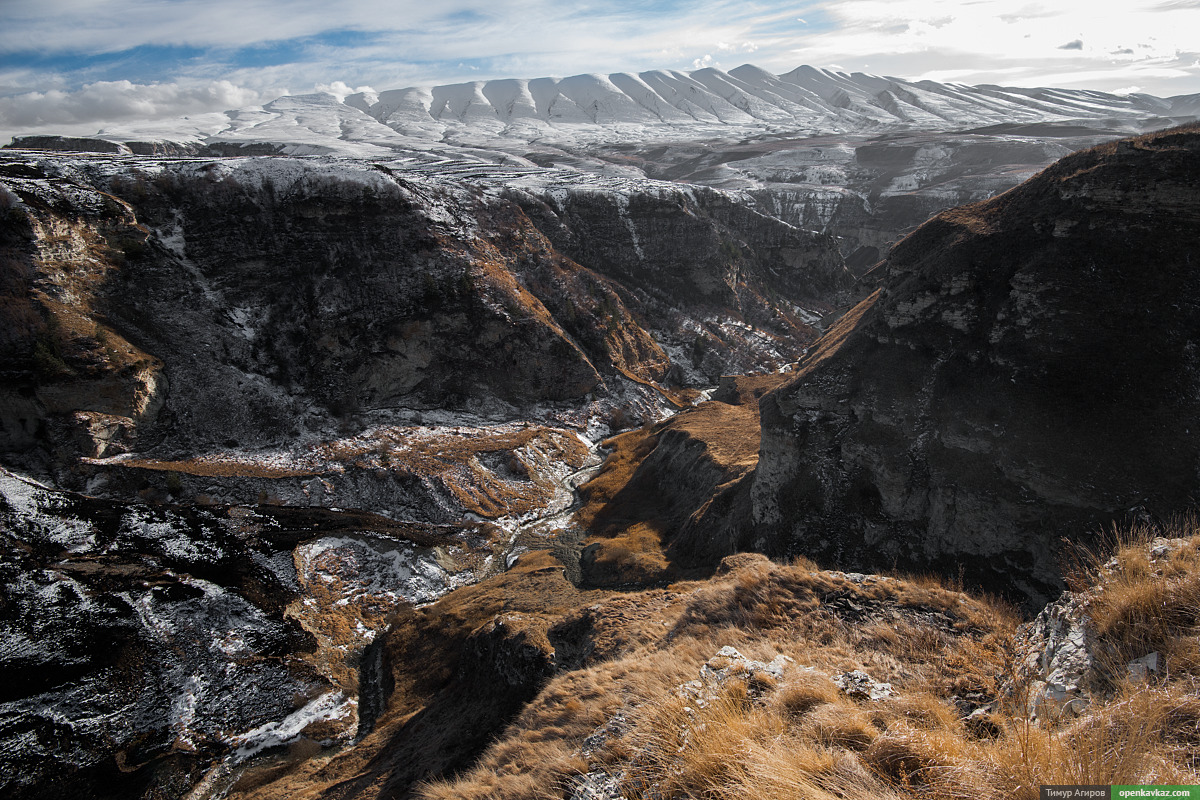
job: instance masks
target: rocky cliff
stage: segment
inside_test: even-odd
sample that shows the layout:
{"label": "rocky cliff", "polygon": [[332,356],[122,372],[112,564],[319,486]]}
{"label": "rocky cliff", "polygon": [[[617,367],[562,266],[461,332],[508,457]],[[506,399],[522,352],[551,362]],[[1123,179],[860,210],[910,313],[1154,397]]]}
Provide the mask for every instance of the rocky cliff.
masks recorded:
{"label": "rocky cliff", "polygon": [[[750,550],[812,556],[829,564],[935,569],[963,584],[1037,598],[1059,583],[1056,544],[1133,509],[1145,519],[1191,501],[1200,442],[1189,432],[1200,403],[1194,348],[1200,321],[1192,259],[1200,213],[1200,131],[1178,130],[1076,154],[1001,198],[940,215],[902,243],[873,275],[879,288],[815,341],[816,322],[848,282],[831,239],[742,206],[728,193],[620,180],[598,187],[515,182],[504,190],[428,175],[393,162],[7,154],[0,164],[0,420],[6,461],[41,471],[88,494],[64,493],[0,471],[0,789],[7,797],[616,797],[618,793],[674,792],[728,797],[795,795],[815,787],[810,773],[839,797],[895,793],[998,795],[1049,771],[988,769],[971,792],[979,752],[1076,752],[1071,739],[1027,748],[1028,714],[1009,707],[995,676],[1015,660],[1008,611],[928,581],[824,571],[806,559],[775,565]],[[1195,672],[1195,544],[1171,564],[1144,565],[1173,594],[1152,607],[1171,618],[1149,648],[1170,661],[1173,676]],[[1194,696],[1154,746],[1152,765],[1195,763]],[[708,732],[744,731],[732,746],[692,762],[727,785],[692,783],[684,763]],[[711,400],[659,421],[664,412],[705,397],[698,389],[728,370],[772,370],[803,357],[793,371],[725,378]],[[762,795],[746,795],[743,765],[769,782]],[[745,756],[778,748],[780,762]]]}
{"label": "rocky cliff", "polygon": [[595,147],[589,154],[614,164],[635,166],[649,176],[740,191],[762,212],[801,227],[835,236],[850,268],[858,275],[875,265],[898,240],[941,210],[989,198],[1014,186],[1067,154],[1102,142],[1151,129],[1109,119],[1106,124],[1001,124],[955,131],[912,130],[803,137],[775,136],[736,142],[678,142],[641,146]]}
{"label": "rocky cliff", "polygon": [[1200,321],[1197,223],[1200,219],[1200,131],[1187,127],[1097,147],[1065,158],[1026,183],[992,200],[942,213],[896,246],[878,272],[881,288],[843,318],[809,353],[795,380],[762,399],[762,448],[752,491],[756,544],[777,552],[800,552],[846,566],[929,568],[963,574],[979,584],[1039,599],[1059,587],[1058,541],[1096,529],[1136,508],[1154,514],[1184,508],[1196,498],[1200,433],[1190,433],[1200,408],[1196,348]]}
{"label": "rocky cliff", "polygon": [[0,662],[7,680],[0,696],[0,792],[12,798],[87,797],[180,797],[207,774],[217,789],[231,769],[265,749],[282,747],[299,739],[344,743],[366,735],[378,715],[382,689],[373,685],[372,643],[397,605],[429,601],[479,576],[485,555],[475,546],[488,538],[487,525],[404,525],[370,514],[306,509],[129,505],[58,492],[0,470],[0,582]]}
{"label": "rocky cliff", "polygon": [[613,413],[652,418],[725,372],[774,368],[798,358],[818,319],[850,282],[833,240],[741,208],[721,193],[658,185],[641,192],[483,193],[467,184],[405,173],[382,163],[293,159],[61,158],[13,154],[3,164],[6,376],[2,448],[82,489],[105,465],[78,461],[134,453],[177,462],[199,454],[327,442],[375,425],[414,424],[431,408],[471,413],[495,420],[568,417],[579,430],[606,424]]}

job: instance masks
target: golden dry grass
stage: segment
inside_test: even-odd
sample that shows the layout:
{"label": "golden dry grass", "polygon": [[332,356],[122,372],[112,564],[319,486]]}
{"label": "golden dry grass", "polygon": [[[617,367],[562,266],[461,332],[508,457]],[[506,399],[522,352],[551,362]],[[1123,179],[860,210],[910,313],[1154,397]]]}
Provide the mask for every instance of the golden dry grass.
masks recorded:
{"label": "golden dry grass", "polygon": [[215,453],[182,460],[126,459],[112,463],[116,467],[208,477],[233,477],[278,480],[343,473],[347,470],[384,470],[434,481],[467,511],[488,518],[525,514],[547,505],[559,489],[557,475],[548,467],[554,463],[578,470],[590,455],[586,444],[570,432],[558,428],[498,426],[494,428],[471,428],[434,430],[412,427],[381,428],[352,438],[321,442],[278,461],[244,454]]}
{"label": "golden dry grass", "polygon": [[[561,565],[545,551],[526,554],[510,571],[393,618],[387,653],[395,690],[373,733],[353,748],[308,759],[290,773],[253,776],[230,797],[414,796],[435,800],[545,800],[568,797],[587,773],[616,775],[628,800],[691,798],[774,800],[781,798],[984,798],[1031,800],[1042,784],[1200,783],[1200,680],[1178,668],[1140,684],[1123,680],[1076,718],[1027,719],[1017,696],[1004,689],[1015,677],[1013,642],[1017,620],[1009,607],[965,594],[938,580],[875,577],[865,581],[818,569],[805,559],[786,566],[747,554],[728,559],[717,577],[644,592],[582,591],[565,580]],[[1165,560],[1139,567],[1138,545],[1117,554],[1124,570],[1097,571],[1098,579],[1135,585],[1185,579],[1195,556],[1194,537]],[[703,683],[701,669],[726,644],[757,661],[791,658],[778,680],[739,673],[722,684]],[[514,690],[498,676],[475,680],[495,660],[494,645],[555,667],[543,682]],[[895,695],[875,701],[848,696],[832,678],[855,668],[891,685]],[[1116,620],[1134,606],[1112,594]],[[965,719],[977,707],[987,712],[983,721]],[[507,691],[531,692],[498,702]],[[502,638],[487,633],[503,622]]]}
{"label": "golden dry grass", "polygon": [[[589,533],[586,542],[593,547],[593,567],[587,579],[603,585],[639,585],[694,576],[715,565],[711,563],[678,565],[671,547],[688,524],[705,513],[712,498],[744,477],[757,464],[759,432],[758,404],[746,402],[736,405],[715,401],[700,404],[658,424],[616,436],[604,443],[612,450],[600,472],[580,489],[582,505],[574,517],[574,524]],[[688,479],[681,479],[673,470],[686,471]]]}
{"label": "golden dry grass", "polygon": [[113,462],[115,466],[125,469],[143,469],[158,472],[172,472],[201,477],[239,477],[273,479],[310,476],[318,474],[318,470],[302,468],[284,467],[256,462],[224,459],[218,456],[201,456],[182,460],[163,460],[134,458]]}
{"label": "golden dry grass", "polygon": [[[1111,532],[1112,558],[1092,556],[1085,572],[1099,588],[1090,593],[1088,612],[1099,639],[1110,647],[1115,669],[1121,669],[1129,661],[1156,651],[1166,660],[1167,669],[1200,677],[1200,537],[1195,536],[1200,523],[1193,515],[1168,521],[1162,528],[1139,525]],[[1151,553],[1151,543],[1157,536],[1166,539],[1169,552],[1156,557]]]}
{"label": "golden dry grass", "polygon": [[792,383],[797,382],[807,375],[838,352],[846,342],[851,332],[855,330],[860,320],[874,305],[880,297],[881,292],[877,290],[846,312],[821,338],[816,341],[801,364],[799,370],[789,376]]}
{"label": "golden dry grass", "polygon": [[[670,592],[687,599],[659,612],[670,625],[669,635],[607,648],[602,660],[556,678],[466,774],[423,787],[422,798],[567,798],[576,776],[598,770],[621,776],[624,798],[775,800],[779,798],[990,798],[1032,800],[1046,784],[1200,784],[1200,681],[1181,667],[1143,684],[1123,680],[1079,717],[1033,722],[1019,714],[1001,686],[1013,677],[1013,635],[1017,620],[1010,606],[962,594],[938,579],[883,579],[857,583],[803,561],[786,566],[741,556],[729,572],[709,581],[677,585]],[[1095,573],[1106,588],[1095,603],[1104,640],[1138,648],[1193,631],[1196,605],[1190,594],[1200,540],[1184,526],[1185,542],[1166,559],[1146,559],[1148,536],[1125,537],[1108,567]],[[780,680],[730,680],[706,698],[682,687],[699,676],[699,667],[723,645],[733,645],[748,657],[765,661],[780,653],[794,659]],[[893,685],[895,696],[876,702],[850,698],[833,684],[831,675],[859,668]],[[596,751],[584,751],[582,740],[619,714],[627,733],[611,733]],[[985,724],[965,720],[971,709],[988,704]],[[1168,663],[1190,664],[1177,647]],[[1195,652],[1194,639],[1179,646]],[[637,594],[624,599],[636,607]]]}
{"label": "golden dry grass", "polygon": [[[467,774],[423,787],[422,797],[530,798],[563,796],[572,777],[599,763],[614,769],[636,764],[626,793],[633,798],[652,788],[659,797],[721,797],[838,796],[836,786],[854,785],[874,796],[886,796],[892,790],[873,773],[864,755],[887,729],[887,722],[840,692],[827,676],[847,669],[866,668],[881,679],[930,691],[929,670],[887,654],[883,660],[855,644],[875,641],[821,608],[823,595],[843,593],[880,610],[905,612],[906,591],[918,602],[941,599],[944,606],[971,606],[969,599],[893,581],[858,585],[831,574],[812,571],[808,562],[786,567],[758,559],[743,560],[743,566],[714,581],[680,585],[662,595],[676,598],[656,614],[637,618],[643,634],[604,649],[600,662],[556,678]],[[814,670],[795,669],[779,680],[731,681],[716,699],[701,706],[675,689],[698,676],[700,666],[724,644],[732,644],[750,657],[768,661],[779,652]],[[891,716],[924,727],[959,723],[949,707],[937,712],[938,697],[898,705]],[[618,712],[629,720],[630,734],[609,739],[597,752],[583,757],[580,743]],[[636,595],[607,601],[590,613],[618,629],[641,598]],[[974,630],[963,613],[963,630]]]}
{"label": "golden dry grass", "polygon": [[1190,714],[1196,700],[1195,686],[1125,686],[1114,699],[1101,705],[1082,718],[1059,728],[1038,727],[1019,719],[1009,720],[1007,734],[982,752],[994,774],[993,780],[1003,797],[1018,800],[1038,798],[1038,785],[1197,784],[1194,741],[1195,719]]}

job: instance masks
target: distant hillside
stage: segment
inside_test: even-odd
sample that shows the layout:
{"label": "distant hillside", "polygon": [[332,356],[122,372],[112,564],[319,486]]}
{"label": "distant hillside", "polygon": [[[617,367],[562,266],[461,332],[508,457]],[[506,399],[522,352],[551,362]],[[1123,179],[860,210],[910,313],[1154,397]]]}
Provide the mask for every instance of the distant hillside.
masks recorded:
{"label": "distant hillside", "polygon": [[1196,116],[1197,96],[1159,98],[1145,94],[1117,95],[1097,91],[949,84],[800,67],[779,76],[747,63],[728,72],[710,68],[689,72],[656,70],[639,73],[587,74],[563,78],[507,79],[354,94],[343,99],[327,94],[284,96],[264,105],[166,122],[142,123],[100,131],[91,144],[80,138],[30,137],[16,141],[16,146],[109,149],[114,143],[138,153],[212,147],[274,144],[288,154],[338,153],[375,157],[399,149],[428,150],[431,144],[521,152],[517,145],[550,144],[571,149],[605,143],[639,143],[660,139],[743,139],[759,135],[811,135],[876,132],[882,129],[942,131],[1036,123],[1081,124]]}

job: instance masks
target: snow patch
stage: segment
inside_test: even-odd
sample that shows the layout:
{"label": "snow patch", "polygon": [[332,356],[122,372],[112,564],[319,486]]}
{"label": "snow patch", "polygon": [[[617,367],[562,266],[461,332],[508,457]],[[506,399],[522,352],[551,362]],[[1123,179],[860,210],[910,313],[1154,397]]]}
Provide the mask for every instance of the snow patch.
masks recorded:
{"label": "snow patch", "polygon": [[233,757],[236,762],[241,762],[266,749],[285,745],[296,740],[309,725],[320,721],[346,719],[356,712],[357,701],[345,697],[341,692],[334,691],[323,694],[280,721],[268,723],[234,737],[231,744],[238,745]]}
{"label": "snow patch", "polygon": [[297,569],[307,582],[318,581],[328,584],[337,584],[337,591],[341,594],[340,603],[385,600],[418,604],[434,601],[451,587],[450,575],[419,547],[406,542],[366,535],[361,538],[339,537],[324,537],[299,546],[295,552]]}

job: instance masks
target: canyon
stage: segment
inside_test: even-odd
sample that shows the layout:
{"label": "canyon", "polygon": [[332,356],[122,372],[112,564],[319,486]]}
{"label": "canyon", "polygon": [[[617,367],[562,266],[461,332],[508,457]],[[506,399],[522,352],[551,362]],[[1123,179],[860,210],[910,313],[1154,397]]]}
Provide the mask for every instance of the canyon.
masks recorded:
{"label": "canyon", "polygon": [[[4,792],[12,797],[436,797],[436,779],[515,768],[493,752],[509,722],[568,702],[548,689],[717,627],[716,597],[757,585],[799,626],[811,615],[905,627],[997,657],[1001,622],[963,588],[1037,610],[1064,589],[1064,560],[1113,522],[1159,520],[1189,508],[1197,480],[1194,251],[1200,206],[1200,136],[1194,124],[1145,134],[1186,116],[1186,100],[945,87],[812,71],[772,77],[741,68],[729,73],[561,81],[546,103],[536,81],[352,97],[288,97],[204,131],[114,132],[91,139],[39,138],[0,151],[0,410],[3,666],[10,681],[0,704]],[[965,717],[1000,701],[999,688],[942,687]],[[959,582],[952,592],[867,573],[926,570]],[[642,84],[679,102],[649,119]]]}

